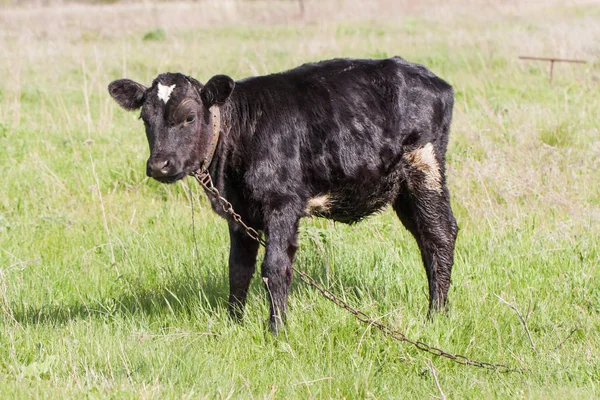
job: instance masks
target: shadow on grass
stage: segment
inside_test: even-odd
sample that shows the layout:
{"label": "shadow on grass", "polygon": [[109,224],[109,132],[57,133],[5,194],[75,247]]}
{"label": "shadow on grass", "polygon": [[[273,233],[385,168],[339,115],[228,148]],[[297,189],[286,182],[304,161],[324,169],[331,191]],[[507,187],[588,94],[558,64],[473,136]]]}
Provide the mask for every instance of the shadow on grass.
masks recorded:
{"label": "shadow on grass", "polygon": [[[225,276],[201,276],[197,273],[190,274],[186,269],[173,273],[168,281],[154,283],[140,282],[139,277],[122,276],[119,281],[120,293],[116,295],[97,298],[83,296],[80,301],[62,304],[58,304],[54,302],[38,307],[14,303],[10,305],[14,319],[23,325],[47,324],[60,325],[73,320],[93,318],[114,318],[118,316],[155,315],[173,314],[178,315],[191,315],[199,309],[217,314],[227,314],[227,302],[229,291],[228,283]],[[366,282],[354,274],[329,276],[323,261],[305,259],[296,261],[295,266],[313,277],[318,284],[348,299],[351,304],[358,305],[364,302],[372,304],[385,304],[386,291],[374,282]],[[306,292],[317,290],[303,283],[299,277],[295,274],[290,296],[304,296]],[[266,303],[267,300],[260,277],[260,264],[251,283],[249,294],[261,293]],[[397,301],[408,302],[410,295],[402,293]],[[307,245],[306,251],[313,251]]]}
{"label": "shadow on grass", "polygon": [[82,298],[81,301],[62,304],[51,303],[40,307],[29,306],[15,303],[11,304],[11,310],[16,321],[23,325],[47,324],[58,325],[74,320],[93,318],[112,318],[117,316],[158,315],[171,313],[192,315],[194,309],[198,308],[219,313],[225,312],[228,289],[227,282],[217,277],[202,277],[182,271],[165,282],[159,282],[153,286],[143,285],[138,280],[127,277],[121,277],[123,292],[117,296],[100,298]]}

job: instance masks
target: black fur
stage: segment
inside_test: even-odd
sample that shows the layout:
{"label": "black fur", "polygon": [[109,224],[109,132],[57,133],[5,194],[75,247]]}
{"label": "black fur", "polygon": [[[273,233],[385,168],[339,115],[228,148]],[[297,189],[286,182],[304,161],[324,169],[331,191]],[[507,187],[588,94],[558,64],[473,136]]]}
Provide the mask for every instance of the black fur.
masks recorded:
{"label": "black fur", "polygon": [[[161,74],[145,92],[142,113],[151,150],[147,173],[164,182],[171,182],[183,177],[199,167],[206,154],[212,133],[210,105],[221,104],[221,136],[210,170],[216,186],[249,225],[265,232],[267,247],[261,271],[271,300],[270,319],[272,330],[276,332],[284,319],[292,276],[292,265],[297,247],[298,223],[312,197],[327,195],[330,202],[316,214],[341,222],[355,223],[391,203],[402,222],[418,241],[429,282],[430,311],[445,308],[450,281],[457,227],[451,210],[445,175],[445,156],[453,108],[452,87],[422,66],[396,57],[382,60],[337,59],[304,65],[283,73],[249,78],[236,82],[223,75],[213,77],[205,86],[181,74]],[[248,286],[255,268],[257,245],[234,223],[230,222],[230,308],[233,316],[242,317]],[[431,143],[440,183],[435,188],[427,184],[427,170],[405,156]],[[131,98],[111,88],[110,92],[118,103],[129,109],[139,102],[139,92],[129,84]],[[157,82],[176,87],[166,105],[157,97]],[[211,199],[214,210],[222,215],[222,209]],[[188,121],[191,114],[196,116],[192,123]]]}

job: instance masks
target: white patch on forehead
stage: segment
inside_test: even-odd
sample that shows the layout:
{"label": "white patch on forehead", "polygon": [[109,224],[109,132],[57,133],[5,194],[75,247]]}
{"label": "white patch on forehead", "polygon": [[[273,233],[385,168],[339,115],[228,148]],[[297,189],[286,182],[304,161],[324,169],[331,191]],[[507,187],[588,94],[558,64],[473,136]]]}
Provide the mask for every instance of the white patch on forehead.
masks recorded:
{"label": "white patch on forehead", "polygon": [[168,101],[172,92],[176,86],[175,84],[169,86],[163,85],[160,83],[158,83],[158,98],[162,100],[165,104]]}

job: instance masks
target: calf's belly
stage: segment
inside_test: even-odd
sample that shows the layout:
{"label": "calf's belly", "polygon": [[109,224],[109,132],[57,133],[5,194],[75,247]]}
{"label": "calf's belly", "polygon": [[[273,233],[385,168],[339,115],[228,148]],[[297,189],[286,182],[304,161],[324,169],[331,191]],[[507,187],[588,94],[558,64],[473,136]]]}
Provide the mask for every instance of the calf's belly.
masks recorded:
{"label": "calf's belly", "polygon": [[381,210],[397,198],[400,188],[401,174],[399,170],[377,180],[341,181],[330,185],[308,199],[305,210],[306,215],[320,216],[340,222],[349,224],[357,222],[368,216]]}

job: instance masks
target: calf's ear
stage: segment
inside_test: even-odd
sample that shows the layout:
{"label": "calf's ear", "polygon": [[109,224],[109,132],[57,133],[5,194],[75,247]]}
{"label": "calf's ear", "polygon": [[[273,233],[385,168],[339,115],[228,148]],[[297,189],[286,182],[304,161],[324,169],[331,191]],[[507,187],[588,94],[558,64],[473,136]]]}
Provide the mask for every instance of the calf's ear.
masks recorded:
{"label": "calf's ear", "polygon": [[123,108],[130,111],[140,108],[143,104],[146,87],[138,83],[128,79],[121,79],[111,82],[108,87],[108,90],[113,99]]}
{"label": "calf's ear", "polygon": [[225,75],[217,75],[213,77],[205,84],[200,93],[201,99],[204,104],[209,107],[215,104],[223,104],[230,96],[235,86],[233,79]]}

